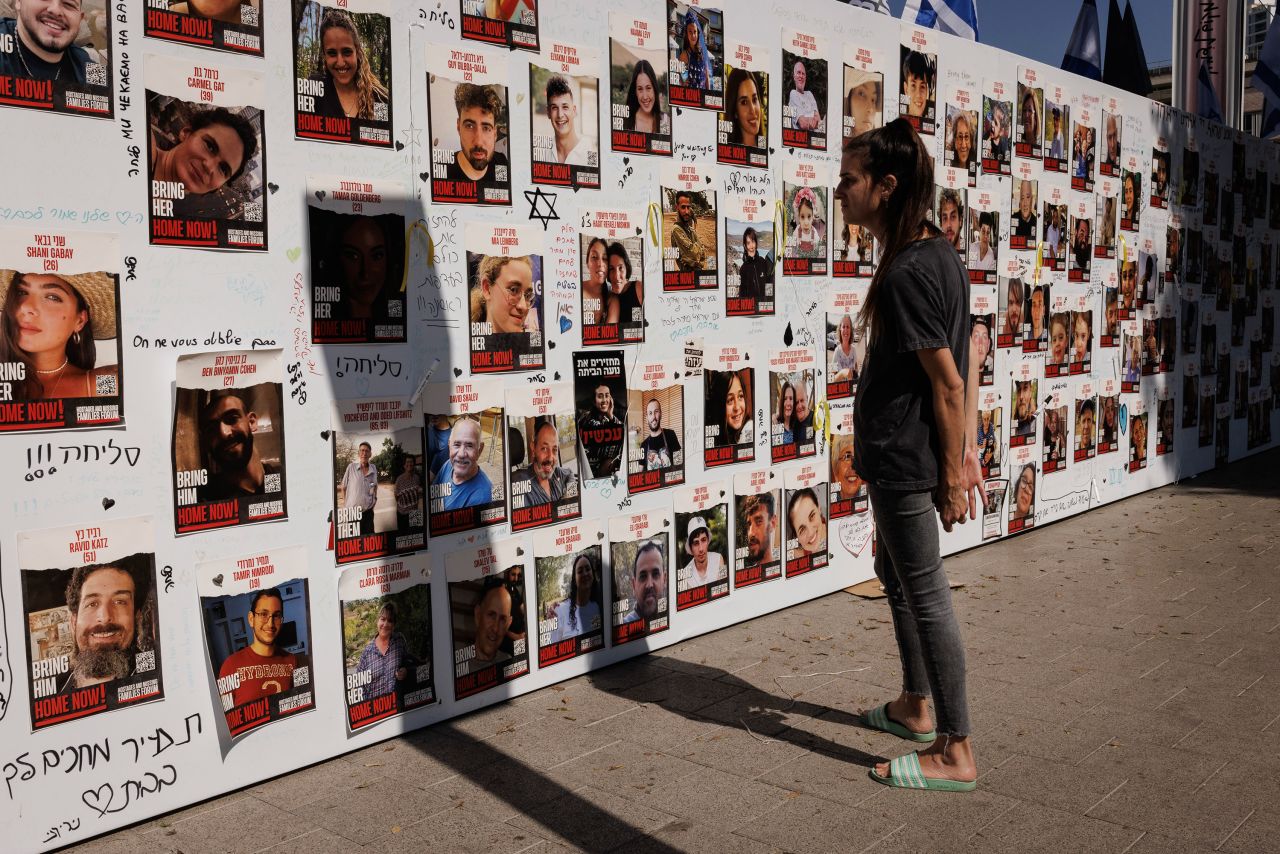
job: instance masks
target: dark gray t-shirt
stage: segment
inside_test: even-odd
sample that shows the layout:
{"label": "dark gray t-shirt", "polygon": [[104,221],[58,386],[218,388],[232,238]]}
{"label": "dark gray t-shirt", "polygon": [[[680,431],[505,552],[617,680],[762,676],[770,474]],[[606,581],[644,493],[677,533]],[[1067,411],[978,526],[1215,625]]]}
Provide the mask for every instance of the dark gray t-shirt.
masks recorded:
{"label": "dark gray t-shirt", "polygon": [[869,483],[880,488],[910,491],[931,489],[937,485],[940,441],[933,409],[932,385],[915,351],[949,346],[961,377],[967,377],[969,330],[969,289],[967,275],[954,248],[941,235],[911,243],[894,260],[881,285],[879,334],[872,335],[863,371],[859,378],[854,415],[855,469]]}

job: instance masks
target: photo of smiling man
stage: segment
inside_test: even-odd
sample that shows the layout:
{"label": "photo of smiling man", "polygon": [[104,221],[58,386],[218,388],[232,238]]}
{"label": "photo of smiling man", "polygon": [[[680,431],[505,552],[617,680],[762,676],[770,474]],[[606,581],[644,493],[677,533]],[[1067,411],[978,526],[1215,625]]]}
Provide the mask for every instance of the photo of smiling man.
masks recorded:
{"label": "photo of smiling man", "polygon": [[506,58],[472,48],[453,48],[436,45],[427,45],[431,163],[431,197],[436,204],[511,205],[511,171],[509,161],[509,126]]}
{"label": "photo of smiling man", "polygon": [[109,13],[105,0],[3,0],[0,4],[0,105],[33,108],[73,115],[84,115],[110,119],[114,114],[111,83],[112,79],[113,14]]}
{"label": "photo of smiling man", "polygon": [[527,629],[531,615],[526,610],[525,558],[526,540],[510,539],[481,545],[445,555],[455,700],[459,700],[527,674],[530,669]]}
{"label": "photo of smiling man", "polygon": [[533,60],[529,65],[531,151],[532,155],[531,174],[533,183],[576,188],[598,188],[600,184],[600,166],[599,57],[595,51],[553,42],[545,57],[546,67]]}
{"label": "photo of smiling man", "polygon": [[757,470],[737,474],[734,480],[735,506],[735,532],[733,562],[734,570],[734,588],[740,588],[782,577],[781,548],[782,531],[780,518],[782,495],[779,478],[772,470]]}
{"label": "photo of smiling man", "polygon": [[36,730],[123,707],[163,699],[154,554],[154,535],[150,516],[93,522],[72,527],[19,533],[17,544],[17,561],[21,577],[24,636],[27,655],[32,728]]}

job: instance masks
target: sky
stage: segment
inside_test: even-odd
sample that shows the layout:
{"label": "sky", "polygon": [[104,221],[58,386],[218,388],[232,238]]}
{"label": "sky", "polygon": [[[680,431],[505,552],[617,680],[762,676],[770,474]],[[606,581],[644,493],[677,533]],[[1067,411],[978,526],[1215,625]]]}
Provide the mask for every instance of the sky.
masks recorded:
{"label": "sky", "polygon": [[[1081,0],[977,0],[980,41],[1059,68],[1081,4]],[[1167,63],[1172,55],[1172,0],[1131,0],[1148,65]],[[1100,33],[1100,45],[1105,58],[1108,0],[1096,0]],[[895,15],[900,16],[906,0],[888,0]],[[1123,14],[1124,0],[1118,0],[1119,9]]]}

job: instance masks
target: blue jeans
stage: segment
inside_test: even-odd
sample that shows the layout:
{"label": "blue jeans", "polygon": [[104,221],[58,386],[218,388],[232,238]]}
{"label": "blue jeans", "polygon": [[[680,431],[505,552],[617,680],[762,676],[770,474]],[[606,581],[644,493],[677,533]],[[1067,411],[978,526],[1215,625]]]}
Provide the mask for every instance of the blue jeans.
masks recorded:
{"label": "blue jeans", "polygon": [[937,517],[930,492],[905,492],[868,487],[876,528],[875,571],[884,588],[889,602],[903,670],[904,691],[919,696],[933,696],[938,734],[962,737],[970,734],[965,678],[966,674],[963,641],[952,607],[951,593],[940,555]]}

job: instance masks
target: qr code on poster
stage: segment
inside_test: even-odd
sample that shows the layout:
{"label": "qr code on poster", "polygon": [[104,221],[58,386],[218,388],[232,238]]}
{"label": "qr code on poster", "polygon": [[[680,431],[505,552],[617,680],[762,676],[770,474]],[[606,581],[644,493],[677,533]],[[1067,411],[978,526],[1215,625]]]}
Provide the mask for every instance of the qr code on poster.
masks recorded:
{"label": "qr code on poster", "polygon": [[99,375],[95,377],[95,388],[96,396],[115,396],[118,394],[117,385],[118,379],[116,375]]}
{"label": "qr code on poster", "polygon": [[241,3],[240,10],[241,24],[246,26],[255,27],[259,26],[259,13],[258,8],[249,3]]}
{"label": "qr code on poster", "polygon": [[87,84],[93,86],[105,86],[109,85],[107,66],[97,63],[86,63],[85,73]]}
{"label": "qr code on poster", "polygon": [[388,117],[389,105],[385,102],[378,102],[373,105],[373,120],[383,122],[388,121]]}
{"label": "qr code on poster", "polygon": [[154,650],[150,650],[137,653],[135,657],[135,668],[138,673],[144,673],[149,672],[155,669],[155,654]]}
{"label": "qr code on poster", "polygon": [[281,474],[277,472],[264,475],[264,493],[270,493],[279,492],[280,488]]}
{"label": "qr code on poster", "polygon": [[537,21],[534,12],[527,9],[522,9],[520,12],[520,23],[524,26],[536,26]]}
{"label": "qr code on poster", "polygon": [[399,300],[389,300],[387,304],[387,316],[390,318],[401,318],[403,315],[403,302]]}
{"label": "qr code on poster", "polygon": [[295,668],[292,673],[293,685],[296,688],[309,684],[310,680],[309,675],[309,666]]}
{"label": "qr code on poster", "polygon": [[247,222],[262,222],[262,217],[263,209],[261,201],[254,201],[250,202],[245,202],[243,208],[243,215],[242,219]]}

